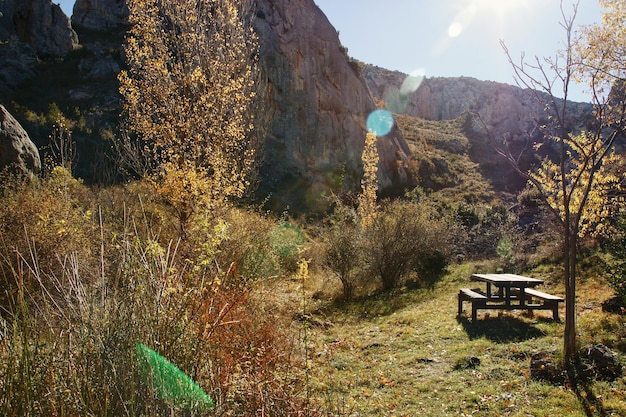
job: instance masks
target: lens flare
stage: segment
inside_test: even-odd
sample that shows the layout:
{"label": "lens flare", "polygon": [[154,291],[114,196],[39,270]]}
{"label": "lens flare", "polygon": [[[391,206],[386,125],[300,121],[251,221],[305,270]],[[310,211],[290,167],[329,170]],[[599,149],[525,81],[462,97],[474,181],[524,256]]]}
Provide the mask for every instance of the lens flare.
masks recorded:
{"label": "lens flare", "polygon": [[456,21],[451,23],[448,29],[448,36],[451,38],[455,38],[459,36],[460,36],[463,31],[463,25],[459,22]]}
{"label": "lens flare", "polygon": [[135,345],[134,353],[138,363],[139,374],[143,377],[144,381],[150,384],[160,398],[174,406],[186,409],[206,411],[214,407],[214,403],[201,387],[196,384],[193,380],[172,363],[155,351],[143,344],[139,343]]}
{"label": "lens flare", "polygon": [[392,129],[394,124],[394,120],[393,116],[391,112],[385,109],[377,109],[372,112],[368,117],[366,122],[367,130],[372,132],[378,137],[387,135]]}
{"label": "lens flare", "polygon": [[424,79],[424,70],[418,70],[413,73],[405,78],[400,88],[400,93],[406,95],[413,93],[417,90],[422,83]]}
{"label": "lens flare", "polygon": [[390,86],[386,87],[383,97],[385,104],[385,106],[391,113],[402,114],[406,112],[410,101],[410,95],[415,93],[424,80],[424,70],[418,70],[407,76],[403,81],[400,87]]}

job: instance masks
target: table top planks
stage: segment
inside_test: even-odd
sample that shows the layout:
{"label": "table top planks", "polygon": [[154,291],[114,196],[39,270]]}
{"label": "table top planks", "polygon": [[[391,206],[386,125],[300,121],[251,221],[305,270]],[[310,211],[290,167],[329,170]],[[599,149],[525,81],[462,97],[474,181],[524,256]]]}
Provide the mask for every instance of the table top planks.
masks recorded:
{"label": "table top planks", "polygon": [[473,274],[470,280],[486,282],[497,286],[524,287],[532,287],[543,283],[544,281],[540,279],[532,278],[514,274]]}

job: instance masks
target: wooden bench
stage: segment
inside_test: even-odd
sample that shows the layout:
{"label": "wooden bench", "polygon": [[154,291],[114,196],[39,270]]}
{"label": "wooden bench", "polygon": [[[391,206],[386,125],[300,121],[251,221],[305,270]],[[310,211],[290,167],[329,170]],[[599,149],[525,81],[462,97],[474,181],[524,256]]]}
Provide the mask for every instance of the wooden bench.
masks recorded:
{"label": "wooden bench", "polygon": [[535,309],[541,309],[552,310],[553,314],[553,318],[556,322],[560,321],[559,316],[559,303],[564,302],[564,298],[529,288],[526,288],[524,292],[527,302],[532,302],[534,299],[541,300],[542,304],[527,304],[531,313]]}
{"label": "wooden bench", "polygon": [[485,308],[488,298],[487,296],[481,293],[476,290],[467,288],[463,288],[459,290],[458,299],[458,315],[461,315],[463,310],[462,305],[463,301],[470,301],[472,305],[472,320],[474,323],[477,319],[477,310],[480,308]]}
{"label": "wooden bench", "polygon": [[[519,305],[502,304],[501,297],[491,298],[491,299],[477,289],[462,288],[459,292],[458,297],[458,315],[462,315],[462,303],[469,300],[472,304],[472,321],[477,321],[477,310],[482,309],[511,310],[517,309],[526,310],[532,315],[534,310],[551,310],[555,321],[560,321],[559,316],[559,303],[564,302],[562,297],[553,295],[529,288],[525,288],[523,302]],[[512,300],[519,299],[520,293],[519,289],[512,289],[510,296]],[[537,303],[532,302],[537,301]]]}

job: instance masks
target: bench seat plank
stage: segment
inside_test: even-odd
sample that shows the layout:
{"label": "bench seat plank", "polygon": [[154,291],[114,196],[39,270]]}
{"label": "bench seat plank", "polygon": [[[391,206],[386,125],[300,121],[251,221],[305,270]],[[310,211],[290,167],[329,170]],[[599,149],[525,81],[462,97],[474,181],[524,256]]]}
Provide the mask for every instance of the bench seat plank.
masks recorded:
{"label": "bench seat plank", "polygon": [[[530,314],[535,310],[552,310],[554,320],[559,321],[559,315],[558,313],[559,303],[565,300],[561,297],[546,293],[529,288],[525,288],[525,299],[529,301],[534,299],[543,301],[540,303],[535,303],[518,306],[511,306],[503,304],[498,304],[497,301],[503,301],[498,298],[491,299],[477,289],[461,288],[458,295],[458,314],[461,315],[463,310],[462,305],[463,301],[470,301],[472,304],[472,321],[477,321],[477,309],[502,309],[506,310],[519,309],[523,309],[528,310]],[[511,299],[518,299],[520,291],[516,290]],[[491,302],[496,301],[496,303]]]}
{"label": "bench seat plank", "polygon": [[476,322],[477,316],[477,312],[478,308],[485,308],[488,298],[487,296],[474,290],[467,288],[463,288],[459,290],[458,299],[458,315],[461,315],[462,311],[462,305],[463,301],[471,301],[472,305],[472,321]]}
{"label": "bench seat plank", "polygon": [[487,300],[487,296],[476,291],[468,288],[462,288],[459,295],[463,294],[463,296],[467,299],[481,299]]}
{"label": "bench seat plank", "polygon": [[565,300],[561,297],[546,293],[529,288],[525,289],[525,294],[530,296],[548,301],[554,301],[561,302]]}

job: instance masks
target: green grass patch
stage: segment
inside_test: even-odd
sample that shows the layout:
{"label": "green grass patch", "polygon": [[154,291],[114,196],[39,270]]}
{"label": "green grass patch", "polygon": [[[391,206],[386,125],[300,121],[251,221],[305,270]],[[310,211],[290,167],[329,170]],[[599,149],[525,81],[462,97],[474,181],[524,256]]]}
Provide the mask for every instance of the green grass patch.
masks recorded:
{"label": "green grass patch", "polygon": [[[467,264],[452,266],[447,276],[432,290],[405,290],[392,294],[379,294],[323,310],[324,316],[334,325],[310,330],[313,397],[321,403],[332,403],[337,416],[445,416],[449,415],[512,416],[581,416],[626,415],[626,377],[613,382],[597,382],[588,387],[589,392],[532,380],[529,367],[531,355],[541,351],[560,352],[562,348],[563,324],[552,321],[550,312],[537,312],[532,319],[517,311],[500,314],[496,311],[480,312],[478,323],[472,323],[464,317],[457,318],[457,289],[467,284],[470,275],[477,270],[490,270],[490,264]],[[586,342],[601,343],[615,337],[616,329],[626,327],[625,317],[605,315],[598,306],[580,320]],[[619,342],[615,339],[610,346],[619,347]]]}

